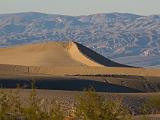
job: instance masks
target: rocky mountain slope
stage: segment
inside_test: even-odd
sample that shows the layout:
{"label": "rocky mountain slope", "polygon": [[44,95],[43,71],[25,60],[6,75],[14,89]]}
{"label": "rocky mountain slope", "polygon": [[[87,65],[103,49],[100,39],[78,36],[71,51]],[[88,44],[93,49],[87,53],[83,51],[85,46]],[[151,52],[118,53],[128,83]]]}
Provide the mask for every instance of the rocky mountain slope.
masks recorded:
{"label": "rocky mountain slope", "polygon": [[29,12],[30,13],[5,14],[0,14],[0,46],[3,47],[12,45],[30,43],[44,41],[49,41],[54,40],[52,41],[74,40],[92,49],[105,56],[117,60],[115,61],[120,61],[124,58],[131,57],[133,62],[128,62],[128,59],[123,59],[123,63],[127,63],[130,65],[134,65],[137,58],[139,59],[142,58],[146,60],[144,64],[140,63],[140,64],[136,63],[137,66],[156,66],[160,65],[160,61],[157,60],[157,58],[160,54],[160,15],[143,16],[131,14],[123,13],[93,14],[95,15],[81,16],[74,16],[58,15]]}

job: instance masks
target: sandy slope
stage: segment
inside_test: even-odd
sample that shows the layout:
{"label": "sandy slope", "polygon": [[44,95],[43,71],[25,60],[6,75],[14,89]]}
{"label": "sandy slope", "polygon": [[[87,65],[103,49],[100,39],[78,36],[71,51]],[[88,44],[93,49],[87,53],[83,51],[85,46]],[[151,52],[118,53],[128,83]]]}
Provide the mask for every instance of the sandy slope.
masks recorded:
{"label": "sandy slope", "polygon": [[133,68],[117,63],[116,63],[100,55],[86,47],[80,44],[72,42],[49,42],[45,43],[40,43],[24,45],[11,47],[9,48],[0,48],[0,74],[21,74],[30,73],[41,74],[62,75],[85,75],[106,74],[110,74],[129,75],[150,76],[160,76],[160,70],[156,69]]}
{"label": "sandy slope", "polygon": [[[1,48],[0,51],[0,64],[22,65],[27,66],[43,66],[47,67],[64,66],[112,66],[112,65],[117,67],[120,66],[126,66],[110,61],[102,56],[81,45],[77,43],[71,42],[49,42],[47,43],[42,43],[25,45],[12,47],[10,48]],[[96,56],[97,58],[94,57]]]}
{"label": "sandy slope", "polygon": [[83,64],[72,59],[68,53],[67,49],[65,47],[66,43],[50,42],[48,43],[33,44],[27,45],[17,46],[9,48],[1,48],[0,51],[0,64],[7,64],[16,65],[33,66],[47,66],[51,67],[58,66],[79,66]]}
{"label": "sandy slope", "polygon": [[100,64],[95,62],[96,61],[93,61],[88,58],[83,54],[80,52],[76,44],[72,42],[70,42],[69,45],[68,51],[70,55],[72,58],[73,59],[84,64],[88,66],[104,66]]}

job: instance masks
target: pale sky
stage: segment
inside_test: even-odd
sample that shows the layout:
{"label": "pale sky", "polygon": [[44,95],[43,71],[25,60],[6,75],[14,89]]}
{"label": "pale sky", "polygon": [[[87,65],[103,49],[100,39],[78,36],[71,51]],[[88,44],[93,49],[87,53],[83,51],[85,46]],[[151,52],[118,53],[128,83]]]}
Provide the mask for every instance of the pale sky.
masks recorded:
{"label": "pale sky", "polygon": [[72,15],[76,16],[79,15],[85,15],[99,13],[122,12],[120,13],[133,13],[141,15],[147,15],[156,14],[160,14],[160,0],[0,0],[0,14],[8,13],[27,12],[38,12],[55,14]]}

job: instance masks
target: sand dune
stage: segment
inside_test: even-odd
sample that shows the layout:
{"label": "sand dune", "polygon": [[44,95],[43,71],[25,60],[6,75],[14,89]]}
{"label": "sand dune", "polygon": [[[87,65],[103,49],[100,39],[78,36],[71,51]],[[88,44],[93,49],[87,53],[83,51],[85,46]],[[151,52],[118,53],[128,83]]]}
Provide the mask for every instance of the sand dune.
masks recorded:
{"label": "sand dune", "polygon": [[47,67],[62,66],[79,66],[83,64],[72,59],[68,53],[67,49],[64,47],[66,47],[66,43],[50,42],[48,43],[31,44],[27,45],[17,46],[9,48],[1,48],[0,51],[0,64],[20,65],[27,66],[43,66]]}
{"label": "sand dune", "polygon": [[0,48],[0,64],[20,65],[27,66],[41,66],[46,67],[65,66],[99,66],[126,67],[126,65],[122,65],[111,61],[104,57],[89,49],[88,48],[77,43],[71,42],[49,42],[45,43],[30,44],[26,45],[18,46],[7,48]]}
{"label": "sand dune", "polygon": [[86,47],[80,44],[73,42],[48,42],[46,43],[40,43],[17,46],[6,48],[0,48],[0,74],[29,74],[27,73],[34,74],[40,74],[45,75],[43,74],[58,75],[90,75],[103,74],[101,75],[108,74],[128,75],[145,76],[160,76],[160,70],[158,69],[153,69],[137,68],[131,67],[121,64],[114,62],[100,55]]}

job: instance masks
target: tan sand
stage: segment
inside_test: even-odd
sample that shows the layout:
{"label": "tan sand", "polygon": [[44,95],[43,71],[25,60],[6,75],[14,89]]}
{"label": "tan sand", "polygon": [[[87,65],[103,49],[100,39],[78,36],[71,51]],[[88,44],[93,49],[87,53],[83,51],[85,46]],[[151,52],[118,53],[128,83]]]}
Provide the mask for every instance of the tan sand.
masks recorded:
{"label": "tan sand", "polygon": [[73,59],[84,64],[88,66],[104,66],[100,64],[92,60],[91,60],[85,56],[85,55],[80,52],[76,44],[72,42],[70,42],[69,45],[70,46],[68,50],[70,55],[72,58]]}
{"label": "tan sand", "polygon": [[[35,66],[52,67],[59,66],[57,67],[64,66],[69,66],[67,67],[74,66],[105,66],[114,64],[118,66],[116,67],[120,66],[120,64],[110,61],[102,56],[77,43],[71,42],[48,42],[46,43],[30,44],[26,45],[18,46],[7,48],[0,48],[0,64],[22,65],[25,66]],[[83,49],[84,52],[83,53],[79,50],[82,49]],[[97,58],[94,57],[96,56]],[[89,50],[89,54],[88,52]]]}
{"label": "tan sand", "polygon": [[64,66],[81,66],[82,64],[72,59],[68,53],[67,49],[65,49],[65,43],[51,42],[47,43],[35,44],[27,45],[17,46],[9,48],[1,48],[0,51],[0,64],[20,65],[27,66],[43,66],[47,67]]}
{"label": "tan sand", "polygon": [[74,42],[48,42],[46,43],[40,43],[17,46],[6,48],[0,48],[0,74],[12,74],[10,73],[17,74],[31,73],[40,74],[61,75],[86,75],[107,74],[130,75],[147,76],[160,76],[160,70],[158,69],[133,68],[117,63],[114,62],[100,55],[86,47]]}

